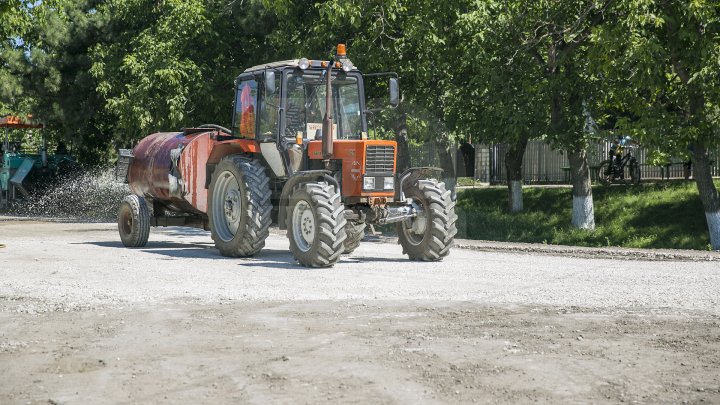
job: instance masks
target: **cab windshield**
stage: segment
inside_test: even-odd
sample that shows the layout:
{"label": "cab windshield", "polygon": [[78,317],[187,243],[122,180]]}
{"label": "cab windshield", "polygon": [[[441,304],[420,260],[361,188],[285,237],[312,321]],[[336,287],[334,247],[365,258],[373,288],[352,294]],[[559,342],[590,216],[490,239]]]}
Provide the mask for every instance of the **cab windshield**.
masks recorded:
{"label": "cab windshield", "polygon": [[[303,138],[314,139],[317,133],[321,134],[323,117],[325,112],[326,92],[326,78],[322,78],[322,73],[316,71],[310,72],[297,70],[289,74],[287,84],[287,104],[285,110],[285,136],[295,138],[298,133],[302,133]],[[332,80],[333,120],[333,131],[336,139],[361,139],[362,126],[359,85],[357,77],[347,75],[343,73],[334,73]]]}

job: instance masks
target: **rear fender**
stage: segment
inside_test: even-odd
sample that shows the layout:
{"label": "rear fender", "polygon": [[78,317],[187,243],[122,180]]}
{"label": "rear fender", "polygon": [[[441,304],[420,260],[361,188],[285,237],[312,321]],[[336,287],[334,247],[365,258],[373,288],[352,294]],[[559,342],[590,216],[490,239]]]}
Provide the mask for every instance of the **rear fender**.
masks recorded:
{"label": "rear fender", "polygon": [[208,199],[208,188],[215,166],[223,157],[233,154],[251,154],[260,152],[258,145],[254,140],[240,139],[218,140],[218,132],[212,131],[197,135],[189,139],[182,151],[179,164],[184,184],[183,198],[199,211],[203,213],[207,213]]}

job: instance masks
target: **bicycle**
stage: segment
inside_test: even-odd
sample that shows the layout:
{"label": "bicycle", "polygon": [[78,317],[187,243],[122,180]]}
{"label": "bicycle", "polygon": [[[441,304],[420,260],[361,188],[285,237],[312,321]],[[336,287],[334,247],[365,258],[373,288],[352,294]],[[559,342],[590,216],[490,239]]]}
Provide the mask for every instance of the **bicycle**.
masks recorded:
{"label": "bicycle", "polygon": [[625,168],[628,168],[631,184],[636,185],[640,184],[641,174],[639,164],[630,149],[637,148],[637,146],[628,146],[623,147],[628,149],[627,153],[621,158],[619,162],[614,163],[615,159],[611,160],[606,160],[601,162],[598,171],[598,180],[604,185],[608,185],[615,183],[627,184],[625,177]]}

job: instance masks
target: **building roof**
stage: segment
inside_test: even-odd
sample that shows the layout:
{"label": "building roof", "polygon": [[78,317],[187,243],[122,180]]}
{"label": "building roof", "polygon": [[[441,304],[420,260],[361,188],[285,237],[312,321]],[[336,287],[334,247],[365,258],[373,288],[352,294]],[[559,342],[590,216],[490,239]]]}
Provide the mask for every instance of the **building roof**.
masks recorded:
{"label": "building roof", "polygon": [[8,116],[0,118],[0,128],[17,128],[21,129],[28,128],[43,128],[44,125],[31,122],[32,116],[28,115],[27,120],[23,120],[22,118],[15,116]]}

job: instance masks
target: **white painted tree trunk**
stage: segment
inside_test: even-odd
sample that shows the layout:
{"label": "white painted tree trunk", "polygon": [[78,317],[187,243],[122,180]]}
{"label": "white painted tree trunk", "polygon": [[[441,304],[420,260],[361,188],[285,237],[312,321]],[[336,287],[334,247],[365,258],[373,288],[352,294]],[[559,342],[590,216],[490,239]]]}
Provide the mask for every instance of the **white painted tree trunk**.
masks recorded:
{"label": "white painted tree trunk", "polygon": [[704,144],[696,142],[693,146],[693,176],[695,180],[701,201],[702,201],[708,227],[711,248],[714,250],[720,250],[720,195],[713,181],[708,151]]}
{"label": "white painted tree trunk", "polygon": [[593,230],[595,229],[594,214],[594,208],[592,194],[585,196],[573,196],[572,225],[577,228]]}
{"label": "white painted tree trunk", "polygon": [[572,193],[573,195],[573,206],[571,223],[574,228],[593,230],[595,229],[594,213],[594,209],[591,184],[590,179],[589,167],[585,150],[582,149],[574,151],[567,151],[571,169],[571,180],[573,187]]}
{"label": "white painted tree trunk", "polygon": [[522,181],[510,181],[511,199],[511,213],[517,213],[522,212],[524,208],[523,206],[523,202]]}
{"label": "white painted tree trunk", "polygon": [[710,238],[710,245],[713,250],[720,250],[720,210],[715,212],[705,212],[709,232]]}

